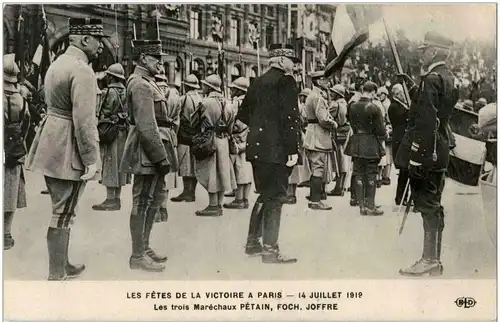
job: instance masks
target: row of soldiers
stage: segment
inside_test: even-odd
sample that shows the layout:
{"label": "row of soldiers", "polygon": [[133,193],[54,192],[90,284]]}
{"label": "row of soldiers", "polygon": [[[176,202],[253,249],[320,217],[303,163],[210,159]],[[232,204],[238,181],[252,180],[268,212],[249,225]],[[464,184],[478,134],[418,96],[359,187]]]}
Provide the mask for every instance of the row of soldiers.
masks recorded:
{"label": "row of soldiers", "polygon": [[[88,63],[102,51],[102,38],[106,37],[100,19],[78,18],[69,20],[70,46],[50,67],[45,78],[45,101],[47,105],[47,115],[41,124],[29,152],[6,149],[16,191],[12,190],[11,210],[23,205],[24,178],[21,166],[25,162],[28,170],[43,173],[52,204],[52,218],[47,233],[47,243],[49,254],[49,280],[62,280],[80,275],[85,270],[85,265],[72,265],[68,259],[68,245],[76,207],[88,180],[99,179],[107,189],[107,198],[103,203],[93,206],[94,210],[117,210],[121,208],[121,187],[133,180],[130,225],[132,252],[129,262],[130,268],[154,272],[163,272],[168,257],[159,255],[149,246],[149,237],[155,221],[167,221],[166,199],[169,190],[176,187],[176,174],[183,177],[184,192],[171,200],[179,202],[194,202],[197,182],[205,188],[209,196],[209,205],[195,214],[199,216],[221,216],[224,208],[247,209],[252,180],[259,196],[252,209],[246,248],[247,255],[261,255],[263,263],[293,263],[298,260],[281,255],[278,244],[282,203],[294,203],[294,176],[308,171],[310,189],[309,208],[316,210],[332,209],[323,203],[326,182],[331,181],[333,172],[337,172],[337,187],[331,194],[341,196],[351,157],[353,165],[353,183],[350,190],[362,215],[379,215],[383,213],[375,204],[375,191],[382,157],[386,154],[383,142],[388,137],[383,104],[376,99],[378,88],[373,82],[364,83],[361,91],[350,98],[351,104],[347,110],[345,89],[338,84],[330,90],[323,72],[312,73],[313,87],[299,108],[299,94],[293,74],[294,65],[299,61],[291,44],[270,45],[270,69],[251,84],[243,77],[231,84],[232,100],[227,100],[222,93],[220,77],[212,74],[200,82],[193,74],[183,81],[187,93],[181,97],[177,90],[168,86],[162,68],[162,46],[159,40],[133,40],[135,69],[125,83],[123,68],[118,64],[108,68],[109,85],[102,95],[102,104],[97,108],[97,78]],[[403,272],[412,275],[442,272],[442,265],[434,252]],[[409,167],[409,154],[397,153],[402,155],[398,166],[412,176],[422,164]],[[18,147],[22,131],[10,117],[12,145]],[[4,234],[4,244],[14,246],[9,223]],[[235,200],[223,205],[224,193],[234,190]],[[412,144],[411,150],[429,149],[426,141]],[[427,205],[419,205],[417,186],[411,193],[420,210]],[[443,212],[442,208],[432,209],[431,219]],[[430,34],[430,40],[448,41]],[[419,185],[424,185],[423,174],[419,172]],[[20,120],[26,108],[18,108]]]}

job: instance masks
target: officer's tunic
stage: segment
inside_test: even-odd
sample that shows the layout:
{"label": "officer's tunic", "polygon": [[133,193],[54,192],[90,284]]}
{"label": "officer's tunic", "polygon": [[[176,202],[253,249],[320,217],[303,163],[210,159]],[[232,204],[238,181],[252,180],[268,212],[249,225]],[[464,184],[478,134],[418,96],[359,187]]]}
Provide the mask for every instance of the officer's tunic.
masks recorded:
{"label": "officer's tunic", "polygon": [[391,123],[392,129],[392,142],[391,146],[392,150],[392,155],[396,156],[405,132],[407,126],[409,109],[406,104],[395,98],[394,97],[388,110],[388,115]]}
{"label": "officer's tunic", "polygon": [[[441,210],[440,200],[444,185],[444,173],[448,167],[450,147],[450,138],[447,129],[450,117],[457,100],[458,94],[455,90],[453,74],[443,61],[430,65],[427,72],[421,78],[420,87],[414,86],[411,90],[410,96],[417,98],[410,107],[408,128],[404,136],[395,161],[399,167],[407,168],[411,162],[418,164],[430,171],[429,177],[423,180],[412,180],[411,184],[416,208],[423,213],[433,213]],[[432,158],[434,153],[436,158]]]}
{"label": "officer's tunic", "polygon": [[[250,184],[252,181],[252,167],[250,162],[246,161],[246,146],[248,134],[248,126],[240,121],[236,121],[233,127],[232,136],[232,143],[235,149],[236,154],[231,154],[230,157],[233,164],[236,181],[237,184],[240,185]],[[237,114],[240,105],[244,98],[244,95],[239,97],[235,97],[232,105],[235,115]]]}
{"label": "officer's tunic", "polygon": [[50,65],[45,78],[45,98],[47,105],[47,117],[43,122],[32,145],[27,161],[27,169],[43,173],[51,195],[53,206],[53,212],[58,214],[74,212],[78,197],[83,193],[85,183],[79,179],[85,173],[85,167],[94,164],[101,165],[97,127],[96,108],[97,86],[94,72],[88,63],[88,59],[84,52],[73,46],[69,46],[65,53]]}
{"label": "officer's tunic", "polygon": [[[230,157],[229,148],[229,142],[228,138],[234,124],[235,118],[235,112],[226,101],[225,112],[221,121],[225,123],[228,128],[228,132],[214,137],[216,150],[212,156],[203,160],[197,160],[196,165],[196,177],[199,183],[210,193],[230,191],[236,189],[236,181]],[[203,104],[204,110],[201,121],[201,127],[213,127],[221,115],[222,111],[222,102],[226,100],[221,93],[213,91],[207,97],[203,99]]]}
{"label": "officer's tunic", "polygon": [[[4,212],[13,212],[18,208],[23,208],[27,206],[23,165],[26,157],[24,156],[17,160],[16,164],[8,165],[4,163]],[[3,105],[4,111],[4,128],[7,123],[17,123],[20,128],[27,128],[28,124],[28,109],[24,105],[24,100],[17,89],[12,88],[8,90],[4,89]],[[10,116],[8,110],[9,102],[10,100]]]}
{"label": "officer's tunic", "polygon": [[[110,144],[100,144],[100,148],[102,161],[102,184],[107,187],[120,187],[130,183],[131,179],[131,175],[121,172],[119,168],[127,136],[127,129],[125,125],[121,125],[116,139]],[[111,118],[117,118],[119,114],[126,114],[126,90],[123,84],[119,83],[112,83],[102,92],[102,104],[100,110],[99,117],[100,119]]]}
{"label": "officer's tunic", "polygon": [[333,179],[333,174],[337,169],[334,161],[334,145],[332,141],[330,131],[335,128],[336,123],[330,114],[327,101],[324,97],[324,93],[318,88],[314,88],[306,100],[305,105],[305,109],[308,121],[306,132],[303,145],[310,164],[311,171],[313,176],[323,178],[327,184]]}
{"label": "officer's tunic", "polygon": [[[178,148],[179,166],[179,176],[184,177],[195,177],[196,161],[192,153],[191,155],[189,142],[183,142],[179,140]],[[181,106],[181,111],[180,115],[181,125],[182,127],[182,123],[191,124],[191,116],[202,100],[202,98],[197,90],[191,90],[184,95],[180,98]]]}

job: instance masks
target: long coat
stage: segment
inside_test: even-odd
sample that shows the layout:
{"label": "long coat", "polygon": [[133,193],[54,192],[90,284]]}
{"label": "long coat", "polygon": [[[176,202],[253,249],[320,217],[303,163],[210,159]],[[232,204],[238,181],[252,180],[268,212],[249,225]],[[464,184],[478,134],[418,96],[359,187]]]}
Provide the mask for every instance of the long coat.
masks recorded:
{"label": "long coat", "polygon": [[177,163],[176,154],[168,140],[172,138],[169,131],[160,131],[160,123],[167,124],[166,115],[166,100],[164,94],[156,84],[152,75],[144,68],[137,66],[134,72],[129,78],[127,84],[127,103],[129,114],[130,126],[121,164],[121,171],[132,174],[147,175],[157,174],[156,165],[165,159],[173,168]]}
{"label": "long coat", "polygon": [[[227,127],[227,132],[220,137],[218,135],[214,137],[216,151],[212,156],[203,160],[197,160],[196,167],[196,177],[199,183],[210,193],[230,191],[236,188],[236,182],[234,172],[230,158],[229,147],[229,142],[228,138],[231,133],[235,118],[235,112],[220,93],[213,91],[207,97],[203,99],[202,103],[204,109],[201,118],[201,130],[214,127],[223,124]],[[224,114],[222,116],[222,108],[225,103]]]}
{"label": "long coat", "polygon": [[[177,89],[172,87],[168,87],[164,89],[166,101],[166,109],[164,112],[164,118],[169,120],[173,123],[172,126],[168,127],[159,126],[160,131],[164,136],[169,138],[174,151],[177,152],[178,150],[178,140],[177,133],[179,129],[180,121],[181,105],[180,97],[179,93]],[[177,172],[179,168],[178,163],[176,168],[171,166],[170,173],[166,177],[166,186],[167,190],[171,190],[178,187],[177,176]],[[178,160],[178,154],[177,157]]]}
{"label": "long coat", "polygon": [[[107,187],[120,187],[130,183],[132,175],[120,172],[120,164],[122,157],[127,136],[127,128],[125,124],[120,124],[117,138],[111,144],[100,144],[100,148],[102,161],[102,176],[101,180],[103,185]],[[122,117],[126,119],[126,90],[123,84],[119,83],[112,83],[102,92],[102,101],[99,113],[99,119],[114,118]]]}
{"label": "long coat", "polygon": [[[190,127],[191,121],[191,116],[202,100],[202,98],[197,90],[192,90],[183,95],[180,99],[181,103],[180,122],[181,128],[185,124]],[[179,175],[183,177],[195,177],[195,171],[196,161],[194,157],[192,156],[189,145],[179,141],[178,149],[179,167]]]}
{"label": "long coat", "polygon": [[310,166],[303,147],[304,133],[307,126],[307,116],[305,110],[305,104],[299,103],[300,121],[301,127],[300,140],[298,152],[299,156],[299,161],[294,167],[288,181],[289,184],[298,184],[310,180],[311,172]]}
{"label": "long coat", "polygon": [[382,144],[386,133],[384,124],[384,120],[381,109],[371,102],[370,98],[362,97],[356,102],[349,107],[349,123],[351,124],[353,131],[353,135],[350,137],[346,147],[345,154],[355,158],[371,159],[378,160],[385,155],[385,150]]}
{"label": "long coat", "polygon": [[[231,143],[234,146],[235,154],[231,154],[230,157],[233,164],[237,185],[250,184],[252,181],[252,167],[250,162],[246,161],[246,147],[249,129],[247,125],[238,120],[234,124],[232,133],[231,138]],[[232,105],[231,105],[236,116],[240,105],[244,98],[244,95],[233,99]]]}
{"label": "long coat", "polygon": [[303,144],[304,148],[311,151],[328,152],[332,152],[334,149],[333,143],[331,137],[331,131],[336,127],[336,123],[332,116],[330,115],[327,101],[324,97],[324,93],[318,88],[314,88],[306,99],[305,106],[305,112],[307,116],[308,123]]}
{"label": "long coat", "polygon": [[409,114],[409,110],[407,106],[402,102],[394,98],[391,102],[388,112],[389,119],[391,123],[392,129],[392,141],[391,145],[392,151],[392,155],[396,156],[407,127]]}
{"label": "long coat", "polygon": [[[18,208],[23,208],[27,206],[26,197],[24,172],[23,169],[23,163],[26,157],[24,156],[17,160],[16,164],[10,165],[4,165],[4,193],[3,197],[4,212],[13,212]],[[8,91],[4,90],[3,106],[4,110],[4,128],[7,124],[6,123],[12,124],[13,123],[18,125],[22,130],[22,134],[26,133],[29,125],[29,113],[26,106],[24,108],[24,100],[17,89],[13,89]],[[10,113],[7,111],[10,104]]]}
{"label": "long coat", "polygon": [[300,140],[300,117],[298,107],[298,90],[295,80],[292,75],[287,75],[282,70],[272,67],[264,74],[256,78],[250,86],[238,112],[237,119],[248,125],[250,129],[247,141],[247,161],[257,161],[285,165],[289,155],[297,154]]}
{"label": "long coat", "polygon": [[71,45],[59,58],[50,65],[45,78],[45,98],[48,110],[47,117],[43,122],[33,142],[27,161],[27,169],[40,172],[49,177],[66,180],[79,181],[87,166],[94,164],[100,165],[99,141],[97,127],[96,108],[97,88],[95,75],[88,63],[88,59],[84,52]]}
{"label": "long coat", "polygon": [[[351,158],[345,154],[345,148],[350,135],[352,134],[352,130],[349,130],[349,133],[347,135],[347,140],[344,142],[336,142],[336,149],[335,154],[337,161],[337,168],[340,173],[346,173],[350,171]],[[347,103],[345,99],[341,98],[331,103],[330,108],[330,114],[333,116],[339,127],[341,126],[348,125],[347,113],[348,109]]]}
{"label": "long coat", "polygon": [[[450,117],[458,98],[458,94],[455,89],[455,79],[453,74],[444,62],[438,62],[429,66],[428,70],[421,78],[420,86],[414,86],[410,92],[411,97],[417,97],[412,102],[409,113],[409,118],[408,129],[405,134],[402,141],[395,160],[396,165],[403,168],[408,167],[410,161],[423,166],[433,171],[441,171],[447,169],[449,160],[450,146],[453,139],[448,130]],[[436,152],[436,160],[433,159],[433,152]]]}

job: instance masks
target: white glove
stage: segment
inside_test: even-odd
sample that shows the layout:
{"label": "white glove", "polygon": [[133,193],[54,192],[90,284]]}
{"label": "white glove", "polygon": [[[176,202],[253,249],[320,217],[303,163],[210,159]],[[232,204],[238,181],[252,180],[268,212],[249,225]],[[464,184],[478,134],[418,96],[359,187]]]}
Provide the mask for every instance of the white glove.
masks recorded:
{"label": "white glove", "polygon": [[92,164],[86,167],[85,174],[80,177],[81,180],[86,181],[87,181],[93,178],[96,174],[98,170],[97,164]]}
{"label": "white glove", "polygon": [[292,154],[294,155],[289,155],[288,158],[288,162],[286,164],[287,167],[291,167],[295,166],[298,160],[298,154]]}

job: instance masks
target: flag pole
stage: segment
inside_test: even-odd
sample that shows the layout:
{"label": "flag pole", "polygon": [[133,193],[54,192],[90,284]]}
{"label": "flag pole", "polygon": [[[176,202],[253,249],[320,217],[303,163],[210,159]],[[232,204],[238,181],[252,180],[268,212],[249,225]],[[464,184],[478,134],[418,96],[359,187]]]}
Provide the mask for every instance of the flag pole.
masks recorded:
{"label": "flag pole", "polygon": [[257,76],[260,76],[261,71],[260,62],[260,48],[259,39],[256,40],[257,48]]}
{"label": "flag pole", "polygon": [[287,28],[287,41],[289,42],[291,38],[291,12],[292,14],[291,4],[288,4],[288,11]]}
{"label": "flag pole", "polygon": [[[396,64],[397,69],[399,74],[403,74],[404,72],[401,64],[396,46],[390,35],[387,23],[386,24],[385,18],[382,18],[384,25],[387,37],[391,47],[391,50],[393,54]],[[405,82],[402,83],[404,93],[408,107],[411,103],[409,92]]]}

